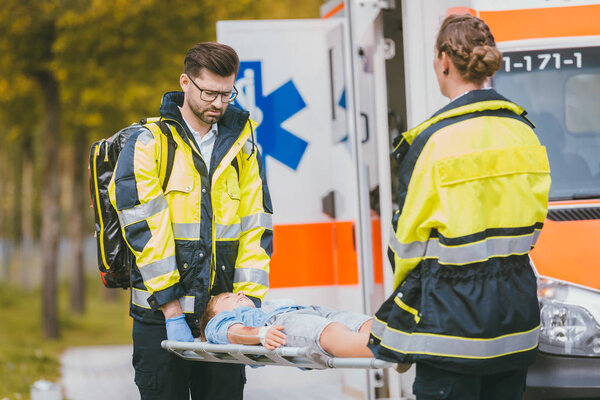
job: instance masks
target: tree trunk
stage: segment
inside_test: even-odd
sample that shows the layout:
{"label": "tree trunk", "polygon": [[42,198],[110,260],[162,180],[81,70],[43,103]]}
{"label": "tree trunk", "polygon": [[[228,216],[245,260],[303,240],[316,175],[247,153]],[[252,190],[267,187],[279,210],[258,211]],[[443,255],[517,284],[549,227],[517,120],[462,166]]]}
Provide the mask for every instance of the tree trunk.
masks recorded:
{"label": "tree trunk", "polygon": [[[0,204],[0,281],[6,281],[8,278],[8,271],[7,269],[9,260],[8,255],[8,244],[7,240],[9,236],[7,227],[8,213],[6,208],[7,204],[3,200]],[[8,172],[8,152],[4,149],[0,149],[0,199],[8,199],[7,192],[9,175]]]}
{"label": "tree trunk", "polygon": [[85,311],[85,288],[84,249],[84,229],[83,224],[86,200],[84,200],[86,195],[85,184],[87,176],[86,172],[87,158],[87,142],[85,132],[80,132],[73,138],[73,172],[72,177],[73,181],[72,188],[72,211],[70,215],[70,225],[72,272],[71,277],[71,310],[82,315]]}
{"label": "tree trunk", "polygon": [[59,213],[60,190],[59,185],[59,165],[58,161],[59,149],[60,110],[59,101],[59,90],[58,83],[53,73],[46,71],[37,73],[38,82],[42,88],[45,114],[44,147],[45,151],[43,191],[42,196],[42,223],[41,242],[43,273],[42,321],[43,334],[45,338],[59,338],[57,295],[57,260],[60,228]]}
{"label": "tree trunk", "polygon": [[29,288],[32,286],[33,260],[32,254],[34,249],[33,242],[33,170],[32,147],[31,138],[27,137],[23,146],[22,162],[21,201],[21,260],[20,264],[21,274],[21,283],[24,288]]}

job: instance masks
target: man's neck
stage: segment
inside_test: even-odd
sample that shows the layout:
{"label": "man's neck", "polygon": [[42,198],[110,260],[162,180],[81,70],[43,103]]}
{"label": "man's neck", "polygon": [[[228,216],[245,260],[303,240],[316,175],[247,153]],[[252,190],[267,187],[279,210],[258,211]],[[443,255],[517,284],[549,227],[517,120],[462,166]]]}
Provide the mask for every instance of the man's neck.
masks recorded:
{"label": "man's neck", "polygon": [[187,124],[203,138],[209,131],[213,125],[208,124],[196,117],[196,116],[185,103],[180,109],[181,110],[181,114]]}

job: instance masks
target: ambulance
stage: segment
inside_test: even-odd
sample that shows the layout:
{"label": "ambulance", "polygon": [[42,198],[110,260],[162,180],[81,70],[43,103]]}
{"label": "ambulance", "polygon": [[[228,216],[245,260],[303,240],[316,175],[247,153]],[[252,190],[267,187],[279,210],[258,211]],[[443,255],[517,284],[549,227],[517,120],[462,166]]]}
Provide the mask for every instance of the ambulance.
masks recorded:
{"label": "ambulance", "polygon": [[[450,13],[472,13],[487,22],[503,55],[503,65],[490,83],[503,95],[524,107],[548,153],[552,172],[549,212],[530,262],[538,277],[538,293],[541,311],[539,357],[529,371],[525,399],[600,398],[600,2],[580,0],[397,0],[329,0],[321,6],[321,19],[295,20],[218,21],[217,39],[237,49],[241,62],[236,84],[239,94],[236,101],[257,122],[256,139],[263,156],[274,208],[274,241],[268,298],[292,297],[295,301],[372,314],[392,290],[392,270],[386,254],[397,190],[397,167],[390,155],[393,139],[406,129],[416,125],[449,102],[440,94],[432,66],[436,33],[443,18]],[[316,372],[265,366],[265,371],[250,371],[248,383],[261,378],[267,394],[304,391],[306,398],[324,398],[310,392],[310,388],[332,398],[367,399],[413,399],[414,368],[402,375],[390,370],[347,370]]]}

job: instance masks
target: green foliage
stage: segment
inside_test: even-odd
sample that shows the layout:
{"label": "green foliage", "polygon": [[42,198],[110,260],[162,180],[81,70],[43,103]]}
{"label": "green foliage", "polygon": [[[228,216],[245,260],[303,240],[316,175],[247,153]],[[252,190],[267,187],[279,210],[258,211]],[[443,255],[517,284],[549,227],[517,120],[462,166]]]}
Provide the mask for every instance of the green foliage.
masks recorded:
{"label": "green foliage", "polygon": [[[143,117],[157,115],[160,98],[165,91],[179,90],[178,80],[186,51],[196,42],[216,40],[216,20],[291,18],[318,18],[321,0],[204,0],[198,1],[168,0],[1,0],[0,5],[0,157],[0,166],[12,165],[11,174],[0,169],[0,178],[10,182],[0,182],[0,200],[13,208],[0,207],[0,240],[5,236],[18,210],[19,201],[5,202],[9,194],[15,199],[22,199],[17,190],[22,157],[34,157],[34,198],[39,198],[40,183],[46,178],[40,160],[43,153],[58,160],[59,150],[45,148],[43,140],[43,123],[45,112],[39,81],[42,74],[52,74],[59,83],[62,146],[70,146],[73,136],[85,134],[89,142],[110,135],[122,127]],[[17,393],[27,399],[31,383],[38,379],[57,380],[59,375],[58,356],[68,346],[126,343],[130,340],[130,319],[126,316],[128,307],[124,291],[117,302],[106,307],[97,280],[88,283],[88,310],[84,316],[72,316],[67,310],[66,287],[61,287],[60,307],[62,339],[54,341],[44,341],[40,330],[41,296],[39,291],[26,291],[0,283],[0,398]],[[62,173],[70,175],[68,168],[85,168],[85,165],[70,165]],[[38,203],[35,213],[43,213],[44,206]],[[116,332],[115,337],[106,337],[106,331]],[[93,231],[93,224],[89,222],[88,232]],[[88,201],[88,193],[81,193]]]}
{"label": "green foliage", "polygon": [[68,347],[91,345],[126,344],[131,343],[131,320],[128,314],[128,292],[116,290],[117,298],[113,301],[108,301],[103,298],[104,289],[97,276],[88,280],[87,310],[84,315],[73,315],[68,312],[68,285],[62,285],[59,294],[59,305],[61,309],[61,339],[51,341],[42,339],[39,318],[41,299],[40,290],[28,291],[4,284],[0,284],[0,320],[2,324],[0,331],[0,392],[0,398],[28,398],[31,384],[37,380],[44,379],[56,382],[60,377],[60,369],[59,358],[62,351]]}

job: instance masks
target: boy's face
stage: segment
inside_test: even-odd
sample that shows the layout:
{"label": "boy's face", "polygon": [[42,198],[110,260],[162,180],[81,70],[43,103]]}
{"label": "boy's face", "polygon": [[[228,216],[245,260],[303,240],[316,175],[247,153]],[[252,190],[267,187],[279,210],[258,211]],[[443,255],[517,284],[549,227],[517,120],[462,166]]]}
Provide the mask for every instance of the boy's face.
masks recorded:
{"label": "boy's face", "polygon": [[246,297],[243,292],[239,292],[236,294],[232,293],[228,293],[221,295],[214,305],[214,309],[216,313],[224,311],[230,311],[236,308],[245,306],[255,308],[253,301]]}

